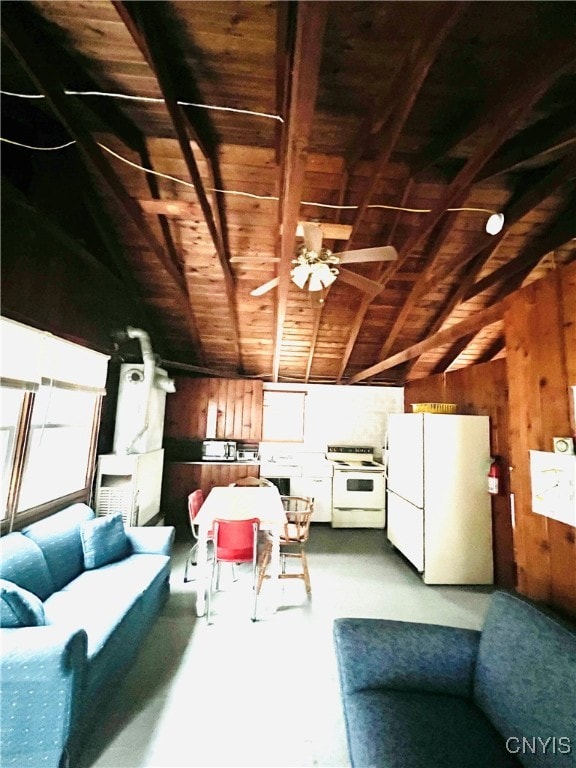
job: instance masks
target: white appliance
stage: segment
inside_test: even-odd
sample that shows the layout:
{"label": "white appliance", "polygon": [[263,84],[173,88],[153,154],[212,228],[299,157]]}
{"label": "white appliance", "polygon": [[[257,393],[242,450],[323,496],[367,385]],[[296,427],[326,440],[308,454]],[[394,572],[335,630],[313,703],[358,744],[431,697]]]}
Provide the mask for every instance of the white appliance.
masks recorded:
{"label": "white appliance", "polygon": [[98,462],[94,507],[98,516],[121,512],[125,525],[144,525],[157,515],[160,507],[161,484],[164,450],[160,450],[139,454],[120,455],[116,454],[105,454],[100,456]]}
{"label": "white appliance", "polygon": [[384,528],[386,523],[385,496],[385,466],[374,460],[374,448],[367,446],[328,446],[327,448],[326,457],[333,465],[332,502],[332,527],[363,528]]}
{"label": "white appliance", "polygon": [[174,381],[167,376],[166,371],[157,367],[148,334],[139,328],[127,327],[125,338],[138,340],[142,351],[143,364],[121,364],[120,371],[113,449],[115,453],[100,455],[98,461],[94,497],[94,507],[97,515],[106,515],[120,511],[125,523],[129,525],[145,525],[159,514],[163,469],[164,451],[162,447],[166,394],[175,391]]}
{"label": "white appliance", "polygon": [[314,511],[312,522],[332,522],[332,482],[333,464],[320,453],[302,453],[296,454],[269,455],[262,457],[260,464],[260,476],[270,480],[278,486],[282,494],[309,497],[314,499]]}
{"label": "white appliance", "polygon": [[[155,367],[153,373],[148,373],[143,364],[121,364],[120,371],[113,448],[114,453],[143,453],[160,449],[162,445],[166,399],[168,378],[165,370]],[[146,381],[146,376],[150,376],[150,381]]]}
{"label": "white appliance", "polygon": [[419,570],[426,584],[492,584],[493,579],[491,503],[487,487],[486,475],[490,460],[489,418],[485,416],[452,415],[419,413],[415,414],[389,414],[388,419],[387,448],[387,534],[389,541]]}

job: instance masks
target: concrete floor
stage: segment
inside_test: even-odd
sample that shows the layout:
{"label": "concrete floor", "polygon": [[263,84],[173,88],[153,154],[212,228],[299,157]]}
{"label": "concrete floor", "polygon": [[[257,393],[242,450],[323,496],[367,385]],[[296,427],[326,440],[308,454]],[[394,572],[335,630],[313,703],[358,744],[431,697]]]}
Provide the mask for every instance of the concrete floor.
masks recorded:
{"label": "concrete floor", "polygon": [[177,542],[174,555],[171,596],[133,667],[97,719],[79,768],[191,768],[197,766],[246,767],[349,766],[332,639],[332,623],[336,617],[357,616],[427,622],[473,628],[481,628],[492,589],[484,587],[428,587],[387,541],[383,531],[333,529],[323,524],[313,525],[308,548],[313,595],[308,601],[302,580],[282,581],[281,604],[276,614],[271,611],[269,582],[264,585],[259,604],[259,622],[250,622],[251,596],[249,571],[243,571],[235,584],[224,579],[213,604],[213,625],[195,616],[195,584],[183,584],[183,568],[189,544]]}

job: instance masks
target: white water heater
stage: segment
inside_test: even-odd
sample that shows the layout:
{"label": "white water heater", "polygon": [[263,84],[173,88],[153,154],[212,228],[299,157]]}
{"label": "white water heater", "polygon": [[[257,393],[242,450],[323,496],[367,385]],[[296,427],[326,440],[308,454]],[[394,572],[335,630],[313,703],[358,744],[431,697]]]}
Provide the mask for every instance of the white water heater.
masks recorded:
{"label": "white water heater", "polygon": [[120,371],[113,449],[114,453],[99,456],[96,481],[94,505],[97,515],[108,515],[120,511],[126,525],[144,525],[159,515],[164,453],[162,447],[166,394],[175,391],[174,381],[167,376],[166,371],[157,367],[148,335],[145,331],[129,327],[126,337],[139,339],[142,349],[143,364],[121,364]]}
{"label": "white water heater", "polygon": [[144,364],[121,364],[113,447],[115,454],[142,453],[159,450],[162,446],[165,411],[165,402],[167,391],[164,382],[170,382],[164,369],[154,368],[153,379],[150,383],[146,381]]}

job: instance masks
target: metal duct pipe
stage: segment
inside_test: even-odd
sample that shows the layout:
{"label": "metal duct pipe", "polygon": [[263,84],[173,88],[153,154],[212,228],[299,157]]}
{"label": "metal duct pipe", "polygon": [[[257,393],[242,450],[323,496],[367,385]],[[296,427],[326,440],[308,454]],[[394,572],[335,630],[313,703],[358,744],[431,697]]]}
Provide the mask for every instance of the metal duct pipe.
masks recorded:
{"label": "metal duct pipe", "polygon": [[152,389],[154,385],[155,372],[156,368],[155,359],[148,333],[144,330],[128,326],[125,331],[129,339],[138,339],[141,348],[144,367],[144,379],[141,385],[144,387],[143,398],[143,422],[140,429],[126,449],[126,453],[131,453],[135,445],[148,428],[148,411]]}

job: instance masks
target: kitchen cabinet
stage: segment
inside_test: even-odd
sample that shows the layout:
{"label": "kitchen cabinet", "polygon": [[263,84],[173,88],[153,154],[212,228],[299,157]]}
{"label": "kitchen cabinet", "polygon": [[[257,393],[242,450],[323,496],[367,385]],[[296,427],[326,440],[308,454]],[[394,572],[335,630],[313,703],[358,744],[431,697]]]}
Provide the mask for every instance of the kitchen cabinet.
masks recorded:
{"label": "kitchen cabinet", "polygon": [[314,499],[314,513],[312,518],[312,522],[331,522],[332,516],[332,477],[291,477],[291,495],[300,496],[306,496]]}

